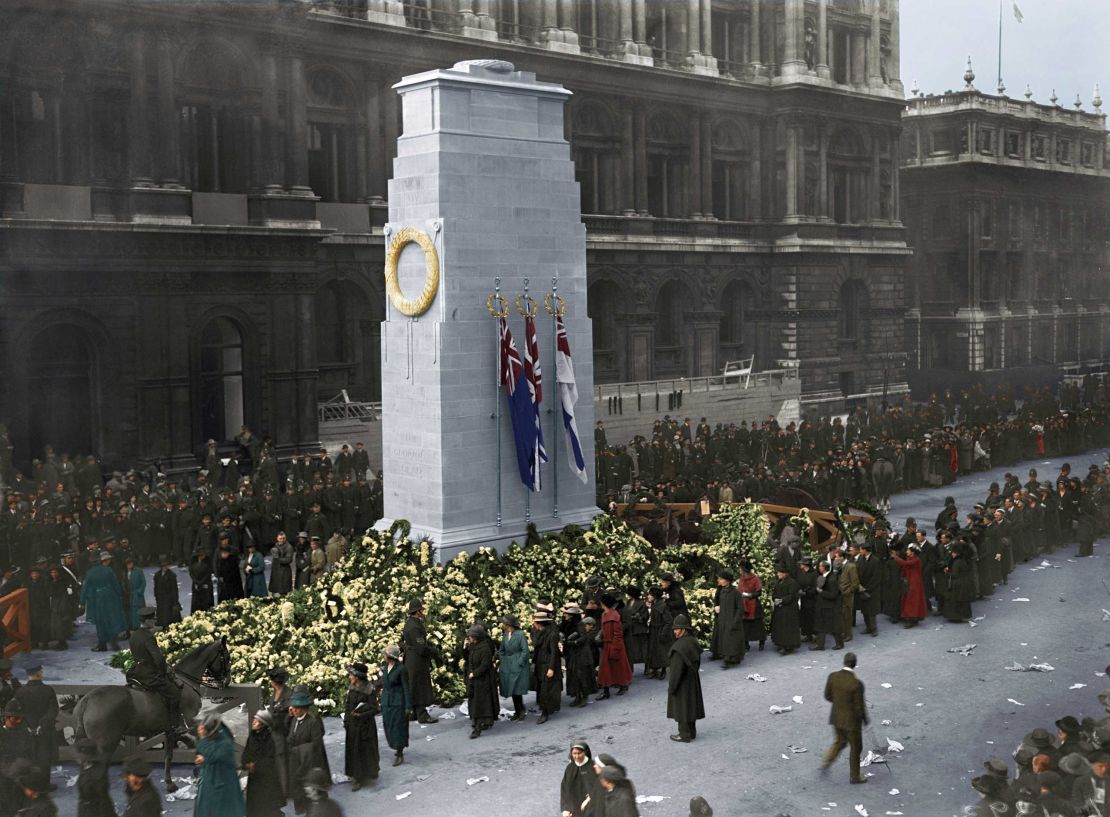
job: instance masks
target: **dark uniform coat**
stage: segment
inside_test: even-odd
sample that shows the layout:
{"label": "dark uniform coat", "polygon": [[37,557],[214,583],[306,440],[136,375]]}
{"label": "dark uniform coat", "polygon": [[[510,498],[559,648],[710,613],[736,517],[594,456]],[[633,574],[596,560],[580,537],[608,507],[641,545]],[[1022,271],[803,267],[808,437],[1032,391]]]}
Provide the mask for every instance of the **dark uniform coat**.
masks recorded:
{"label": "dark uniform coat", "polygon": [[668,655],[668,684],[667,717],[680,723],[688,723],[705,718],[704,704],[699,673],[701,649],[695,637],[687,632],[671,645]]}
{"label": "dark uniform coat", "polygon": [[630,664],[644,663],[648,648],[648,632],[647,621],[648,613],[645,601],[641,599],[632,599],[620,610],[624,631],[624,638]]}
{"label": "dark uniform coat", "polygon": [[195,559],[189,565],[189,572],[192,583],[191,612],[196,612],[210,609],[214,604],[212,578],[212,566],[206,554],[203,558]]}
{"label": "dark uniform coat", "polygon": [[500,710],[498,691],[498,680],[494,667],[492,643],[488,637],[482,636],[474,644],[466,645],[464,659],[464,677],[466,685],[469,717],[475,724],[488,725],[496,721]]}
{"label": "dark uniform coat", "polygon": [[170,568],[165,571],[160,570],[154,574],[154,591],[157,613],[156,622],[159,627],[165,627],[172,623],[181,622],[181,613],[178,582],[175,574]]}
{"label": "dark uniform coat", "polygon": [[651,670],[665,670],[668,664],[668,656],[671,645],[674,640],[672,626],[673,616],[668,607],[662,600],[657,600],[649,611],[648,624],[649,635],[647,659],[645,663],[645,668]]}
{"label": "dark uniform coat", "polygon": [[275,544],[271,553],[271,571],[268,588],[271,593],[281,595],[290,592],[293,588],[293,573],[294,549],[292,544],[287,541],[282,544]]}
{"label": "dark uniform coat", "polygon": [[771,640],[777,647],[785,649],[795,649],[800,646],[799,585],[794,579],[787,575],[783,580],[777,581],[773,590],[774,610],[772,616]]}
{"label": "dark uniform coat", "polygon": [[[533,630],[533,652],[531,688],[537,692],[537,704],[543,712],[548,714],[560,710],[562,687],[562,670],[558,628],[553,624],[547,624],[540,630]],[[547,670],[553,670],[552,678],[547,677]]]}
{"label": "dark uniform coat", "polygon": [[19,689],[13,699],[23,706],[24,720],[23,724],[32,735],[32,762],[41,769],[47,769],[57,762],[58,754],[57,734],[55,724],[59,711],[56,694],[53,688],[39,680],[32,679]]}
{"label": "dark uniform coat", "polygon": [[[118,817],[108,790],[108,778],[107,769],[104,764],[82,763],[77,783],[78,794],[77,817]],[[156,817],[161,813],[160,803],[159,810],[153,813]]]}
{"label": "dark uniform coat", "polygon": [[241,758],[241,766],[248,770],[245,804],[246,808],[246,817],[281,817],[281,810],[285,804],[284,792],[278,769],[278,760],[273,730],[264,725],[260,730],[251,729]]}
{"label": "dark uniform coat", "polygon": [[307,712],[301,719],[289,718],[286,746],[287,776],[290,796],[294,803],[295,808],[303,809],[306,802],[303,786],[304,777],[312,768],[322,768],[330,777],[330,769],[324,745],[324,727],[319,717],[314,712]]}

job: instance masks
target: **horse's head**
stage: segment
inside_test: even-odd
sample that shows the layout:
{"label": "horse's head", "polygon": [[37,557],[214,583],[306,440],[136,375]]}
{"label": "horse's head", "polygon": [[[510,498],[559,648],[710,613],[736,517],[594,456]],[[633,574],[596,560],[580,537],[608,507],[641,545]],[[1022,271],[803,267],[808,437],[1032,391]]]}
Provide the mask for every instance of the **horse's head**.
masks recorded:
{"label": "horse's head", "polygon": [[231,662],[225,636],[191,650],[183,657],[174,668],[175,673],[180,677],[206,686],[224,688],[231,682]]}
{"label": "horse's head", "polygon": [[221,636],[218,641],[213,643],[213,651],[205,670],[205,675],[212,683],[221,688],[228,686],[231,681],[231,660],[225,637]]}

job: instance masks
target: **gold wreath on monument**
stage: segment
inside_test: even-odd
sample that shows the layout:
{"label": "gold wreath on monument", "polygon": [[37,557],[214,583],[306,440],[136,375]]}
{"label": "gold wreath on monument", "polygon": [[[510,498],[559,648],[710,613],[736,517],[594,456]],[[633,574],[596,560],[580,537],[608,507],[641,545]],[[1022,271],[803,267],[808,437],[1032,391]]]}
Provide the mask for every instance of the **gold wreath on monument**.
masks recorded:
{"label": "gold wreath on monument", "polygon": [[[438,254],[432,238],[424,231],[411,227],[405,227],[394,234],[387,250],[385,265],[385,276],[386,290],[389,300],[398,311],[407,316],[416,317],[428,311],[434,301],[438,291],[439,281],[439,263]],[[413,300],[406,298],[400,287],[398,273],[398,263],[403,248],[410,243],[414,243],[420,247],[424,254],[425,262],[425,275],[424,288],[418,297]]]}
{"label": "gold wreath on monument", "polygon": [[508,316],[509,312],[509,304],[505,298],[498,294],[491,294],[486,301],[486,308],[494,318],[504,318]]}
{"label": "gold wreath on monument", "polygon": [[530,295],[523,295],[516,298],[515,304],[518,311],[522,317],[528,317],[535,318],[538,313],[539,305]]}
{"label": "gold wreath on monument", "polygon": [[562,297],[550,292],[544,295],[543,303],[545,311],[554,317],[563,317],[566,313],[566,302]]}

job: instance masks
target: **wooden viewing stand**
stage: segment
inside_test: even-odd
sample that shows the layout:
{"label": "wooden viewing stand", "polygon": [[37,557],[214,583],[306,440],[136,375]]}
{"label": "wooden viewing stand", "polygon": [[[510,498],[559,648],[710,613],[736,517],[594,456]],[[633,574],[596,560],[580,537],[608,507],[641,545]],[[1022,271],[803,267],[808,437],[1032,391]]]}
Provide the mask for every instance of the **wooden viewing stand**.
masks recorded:
{"label": "wooden viewing stand", "polygon": [[21,588],[0,598],[0,621],[5,639],[4,648],[4,657],[10,657],[22,652],[30,652],[32,648],[30,638],[30,620],[28,592],[26,588]]}

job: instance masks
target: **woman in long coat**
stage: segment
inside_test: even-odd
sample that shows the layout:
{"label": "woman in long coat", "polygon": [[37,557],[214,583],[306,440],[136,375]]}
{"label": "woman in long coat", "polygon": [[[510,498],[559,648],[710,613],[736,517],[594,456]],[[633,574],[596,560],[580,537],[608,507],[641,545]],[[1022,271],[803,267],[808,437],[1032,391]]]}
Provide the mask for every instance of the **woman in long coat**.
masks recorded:
{"label": "woman in long coat", "polygon": [[470,738],[477,738],[486,729],[490,728],[497,719],[500,709],[493,659],[492,643],[484,626],[477,624],[470,627],[467,633],[464,661],[464,675],[467,692],[468,712],[473,725]]}
{"label": "woman in long coat", "polygon": [[664,679],[667,668],[669,648],[674,640],[672,626],[673,617],[666,602],[662,599],[662,591],[656,587],[649,591],[646,603],[648,610],[648,652],[645,664],[645,675],[650,678]]}
{"label": "woman in long coat", "polygon": [[529,652],[527,640],[519,626],[519,621],[513,616],[507,615],[501,618],[502,636],[499,652],[500,659],[499,674],[500,696],[513,699],[514,713],[511,720],[522,720],[525,716],[523,697],[529,690]]}
{"label": "woman in long coat", "polygon": [[212,566],[207,549],[202,546],[194,550],[193,559],[189,566],[189,572],[192,584],[191,607],[191,613],[210,609],[214,604],[212,577]]}
{"label": "woman in long coat", "polygon": [[968,551],[964,543],[953,548],[952,558],[948,571],[948,590],[945,600],[945,617],[954,622],[967,622],[972,616],[971,602],[976,598],[974,568],[968,557]]}
{"label": "woman in long coat", "polygon": [[572,707],[585,706],[587,697],[597,691],[597,665],[598,651],[596,623],[592,617],[582,617],[580,608],[576,606],[569,606],[563,609],[564,620],[560,627],[563,638],[563,654],[565,661],[565,689],[567,696],[573,698]]}
{"label": "woman in long coat", "polygon": [[395,750],[394,767],[403,763],[403,753],[409,742],[409,722],[407,713],[412,707],[407,671],[400,661],[401,655],[400,648],[392,643],[385,649],[385,662],[382,666],[378,681],[381,691],[381,710],[383,726],[388,745]]}
{"label": "woman in long coat", "polygon": [[247,550],[244,563],[245,586],[244,591],[245,597],[265,597],[267,593],[266,580],[264,570],[264,560],[254,540],[248,540],[246,546]]}
{"label": "woman in long coat", "polygon": [[787,572],[784,565],[776,565],[777,581],[772,594],[774,606],[771,633],[772,641],[783,656],[792,652],[801,645],[799,598],[800,590],[798,584]]}
{"label": "woman in long coat", "polygon": [[156,623],[160,628],[181,621],[181,613],[178,582],[176,575],[170,566],[171,562],[169,556],[163,555],[160,559],[160,570],[155,573],[153,582],[157,617]]}
{"label": "woman in long coat", "polygon": [[643,600],[641,591],[638,587],[629,585],[624,591],[629,600],[621,611],[621,616],[624,629],[625,642],[628,654],[628,658],[631,665],[645,662],[648,648],[647,608]]}
{"label": "woman in long coat", "polygon": [[195,764],[201,769],[194,810],[194,817],[244,817],[245,806],[237,772],[234,741],[229,730],[217,716],[211,715],[203,720],[196,731],[201,739],[197,742]]}
{"label": "woman in long coat", "polygon": [[378,710],[376,691],[368,680],[368,669],[365,664],[355,663],[347,667],[349,685],[346,696],[344,721],[345,737],[344,773],[352,780],[352,790],[356,791],[378,778],[380,769],[379,743],[375,719]]}
{"label": "woman in long coat", "polygon": [[541,724],[547,721],[549,715],[559,710],[561,705],[562,685],[562,668],[559,633],[547,610],[538,609],[533,616],[533,653],[531,682],[530,686],[536,691],[536,702],[542,713],[536,722]]}
{"label": "woman in long coat", "polygon": [[247,783],[245,805],[247,817],[281,817],[285,801],[279,770],[274,737],[272,729],[274,720],[272,712],[264,708],[255,713],[240,764],[247,772]]}
{"label": "woman in long coat", "polygon": [[734,575],[729,571],[723,570],[718,573],[714,607],[715,614],[710,651],[713,659],[724,658],[724,668],[730,668],[741,662],[746,652],[746,643],[743,618],[744,609],[742,598],[734,585]]}
{"label": "woman in long coat", "polygon": [[903,554],[897,553],[892,554],[893,560],[899,565],[902,578],[907,582],[907,587],[902,596],[900,617],[905,627],[912,627],[928,615],[928,607],[925,598],[922,561],[918,556],[918,548],[912,544]]}
{"label": "woman in long coat", "polygon": [[600,600],[602,606],[601,627],[602,647],[598,675],[598,685],[603,691],[599,699],[610,698],[609,686],[618,686],[618,695],[624,694],[632,680],[632,671],[624,644],[623,627],[620,616],[615,608],[616,600],[612,594],[603,593]]}
{"label": "woman in long coat", "polygon": [[759,649],[763,650],[766,639],[766,633],[760,596],[762,589],[762,582],[754,572],[752,563],[745,559],[740,562],[741,575],[738,584],[738,588],[743,599],[743,607],[744,635],[748,645],[754,640],[759,641]]}

